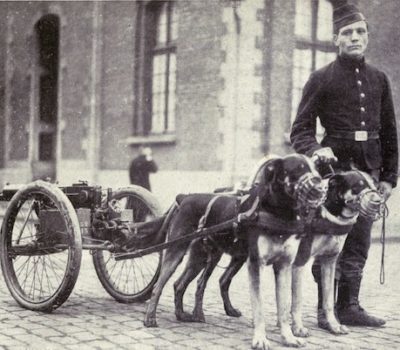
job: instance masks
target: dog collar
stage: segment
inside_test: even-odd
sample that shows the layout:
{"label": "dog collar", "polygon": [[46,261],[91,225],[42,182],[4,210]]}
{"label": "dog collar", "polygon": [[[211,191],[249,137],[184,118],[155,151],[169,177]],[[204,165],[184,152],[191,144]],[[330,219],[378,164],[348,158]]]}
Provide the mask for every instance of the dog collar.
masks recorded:
{"label": "dog collar", "polygon": [[346,218],[342,216],[336,216],[332,214],[323,206],[321,208],[321,213],[320,211],[321,218],[329,221],[339,226],[343,226],[354,225],[356,222],[358,218],[358,213],[357,213],[351,217]]}
{"label": "dog collar", "polygon": [[350,218],[338,217],[331,214],[326,208],[322,206],[321,209],[320,216],[314,219],[311,223],[309,233],[313,235],[317,234],[332,235],[341,235],[348,234],[357,220],[358,214]]}

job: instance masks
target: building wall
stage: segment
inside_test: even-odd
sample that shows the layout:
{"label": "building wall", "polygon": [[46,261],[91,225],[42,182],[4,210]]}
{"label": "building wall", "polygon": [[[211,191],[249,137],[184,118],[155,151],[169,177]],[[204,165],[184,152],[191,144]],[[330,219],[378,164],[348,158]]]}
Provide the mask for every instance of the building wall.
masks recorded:
{"label": "building wall", "polygon": [[[5,68],[6,56],[6,50],[0,50],[0,174],[5,164],[5,146],[6,148],[5,139],[5,113],[6,103],[5,82],[6,66]],[[7,26],[6,17],[0,15],[0,47],[6,48],[6,30]],[[0,13],[7,13],[7,3],[0,2]]]}
{"label": "building wall", "polygon": [[101,32],[99,45],[101,45],[101,59],[99,63],[101,67],[100,87],[101,91],[101,111],[100,137],[101,155],[99,165],[100,169],[125,169],[133,153],[125,141],[133,132],[133,108],[135,95],[134,84],[135,51],[136,19],[136,5],[131,2],[101,2],[102,23],[99,29]]}
{"label": "building wall", "polygon": [[265,59],[262,47],[264,32],[264,0],[255,1],[243,1],[236,9],[227,5],[223,10],[223,20],[226,30],[222,38],[222,47],[224,54],[224,61],[221,66],[221,73],[224,83],[224,87],[220,94],[218,104],[220,108],[220,115],[218,127],[221,140],[217,153],[222,165],[222,170],[231,183],[248,175],[248,169],[254,165],[254,160],[262,158],[262,142],[265,130],[261,121],[264,109],[264,93],[263,89],[264,63]]}
{"label": "building wall", "polygon": [[374,0],[359,1],[359,7],[365,14],[368,21],[370,33],[370,39],[367,54],[367,60],[385,72],[388,76],[391,83],[393,97],[398,121],[400,121],[400,72],[397,68],[400,62],[400,38],[398,34],[400,30],[400,4],[396,1]]}
{"label": "building wall", "polygon": [[173,151],[175,160],[169,165],[164,163],[165,169],[196,170],[221,170],[221,164],[217,157],[215,150],[220,140],[217,125],[219,116],[218,103],[218,92],[222,90],[224,82],[221,78],[220,71],[223,55],[221,48],[221,37],[224,33],[225,28],[222,24],[222,8],[217,1],[187,1],[177,2],[179,14],[179,21],[177,55],[178,74],[177,79],[177,129],[176,133],[177,139],[176,147]]}
{"label": "building wall", "polygon": [[[151,143],[160,171],[152,177],[154,191],[169,200],[178,192],[211,190],[244,178],[252,165],[265,153],[284,154],[291,151],[286,134],[290,128],[292,57],[294,46],[294,1],[262,0],[243,0],[235,12],[230,1],[205,0],[201,1],[180,0],[176,2],[179,18],[179,28],[177,50],[177,121],[176,138],[169,143]],[[15,2],[0,2],[0,44],[8,49],[0,51],[0,188],[5,181],[18,182],[30,182],[30,152],[31,118],[37,107],[33,100],[32,70],[35,48],[33,26],[44,14],[53,13],[60,17],[59,121],[57,162],[58,180],[62,183],[85,180],[115,187],[128,184],[128,163],[137,153],[138,140],[133,137],[134,104],[137,103],[139,82],[134,79],[139,62],[136,41],[141,34],[138,30],[138,4],[132,1],[94,2]],[[374,0],[359,0],[358,5],[368,18],[372,30],[368,56],[369,60],[386,71],[392,83],[395,106],[399,111],[400,97],[400,74],[395,69],[399,62],[400,39],[397,34],[399,27],[400,6],[396,1]]]}
{"label": "building wall", "polygon": [[269,60],[267,63],[270,72],[268,102],[267,100],[268,108],[266,118],[269,124],[267,135],[269,147],[267,151],[273,154],[283,155],[292,150],[288,147],[286,134],[290,129],[291,94],[292,84],[292,71],[293,51],[295,47],[294,29],[295,1],[284,1],[268,0],[268,6],[270,17],[270,22],[269,27],[271,31],[270,38],[270,42],[267,46],[269,51]]}
{"label": "building wall", "polygon": [[90,124],[92,96],[92,59],[93,19],[93,13],[94,3],[86,2],[64,2],[56,5],[60,14],[61,20],[60,42],[59,99],[59,146],[57,164],[57,178],[61,182],[71,174],[81,173],[77,180],[86,179],[89,174],[87,165],[88,151],[88,144],[90,132]]}
{"label": "building wall", "polygon": [[7,160],[11,162],[17,162],[27,160],[29,156],[29,144],[30,116],[32,112],[30,108],[29,92],[31,91],[31,81],[32,77],[30,48],[32,47],[32,33],[26,29],[26,23],[30,22],[32,14],[32,7],[17,2],[13,11],[10,11],[7,18],[6,39],[7,54],[5,58],[5,62],[6,106],[5,115],[8,121],[6,128],[6,144],[7,146],[5,154]]}
{"label": "building wall", "polygon": [[59,107],[61,112],[60,117],[62,127],[61,160],[84,160],[87,156],[87,147],[86,143],[89,132],[89,123],[91,96],[91,83],[92,75],[91,67],[93,31],[93,3],[82,2],[74,3],[72,2],[62,3],[62,24],[60,36],[60,57],[61,61],[60,94],[62,97],[62,102]]}

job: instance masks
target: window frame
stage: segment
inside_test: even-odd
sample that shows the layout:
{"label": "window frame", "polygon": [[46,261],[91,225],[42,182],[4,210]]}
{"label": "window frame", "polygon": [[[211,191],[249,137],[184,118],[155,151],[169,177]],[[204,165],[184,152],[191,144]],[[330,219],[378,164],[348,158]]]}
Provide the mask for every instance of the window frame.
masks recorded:
{"label": "window frame", "polygon": [[[312,57],[311,72],[315,71],[316,67],[316,59],[317,51],[330,52],[336,52],[336,49],[333,43],[333,32],[331,40],[321,40],[317,38],[318,30],[318,9],[320,0],[311,0],[311,39],[309,40],[299,37],[295,38],[296,42],[295,49],[311,49]],[[330,0],[325,0],[332,4],[334,7],[334,1]],[[294,15],[297,15],[296,11]]]}
{"label": "window frame", "polygon": [[[129,143],[138,143],[135,139],[141,143],[146,142],[147,138],[151,142],[174,142],[176,129],[170,130],[168,126],[171,121],[171,109],[169,105],[171,90],[170,92],[171,75],[175,73],[175,91],[176,89],[176,69],[171,73],[171,55],[175,55],[176,58],[177,46],[177,41],[171,39],[172,25],[172,12],[177,5],[176,1],[156,1],[143,1],[138,3],[137,16],[137,23],[139,27],[136,36],[136,64],[134,81],[135,87],[135,93],[133,129],[133,137],[129,138]],[[165,82],[165,90],[163,90],[163,112],[164,116],[162,132],[157,133],[152,132],[153,110],[152,112],[153,94],[153,65],[154,57],[158,55],[166,55]],[[157,34],[157,29],[156,25],[158,17],[161,12],[162,6],[167,6],[167,22],[164,27],[167,31],[167,39],[164,45],[156,46]],[[175,125],[176,117],[176,108],[173,108],[174,113],[173,118],[173,125]],[[176,101],[176,91],[175,95],[173,100]]]}
{"label": "window frame", "polygon": [[[297,35],[294,32],[295,42],[293,53],[292,72],[291,103],[290,114],[289,120],[290,122],[289,130],[295,118],[301,97],[301,95],[299,101],[295,101],[296,90],[297,88],[294,79],[295,73],[295,69],[299,69],[298,74],[301,70],[295,66],[294,60],[295,50],[306,50],[311,52],[311,61],[310,74],[317,69],[317,52],[334,53],[336,54],[337,50],[333,42],[333,30],[332,32],[332,40],[322,40],[318,38],[318,13],[320,0],[310,0],[311,4],[311,37],[308,39]],[[324,131],[317,119],[317,137],[319,140],[322,136]],[[335,0],[325,0],[332,4],[333,9],[335,5]],[[290,143],[289,134],[288,132],[286,141]],[[295,9],[295,16],[299,15],[296,8]],[[296,1],[294,6],[296,7]]]}

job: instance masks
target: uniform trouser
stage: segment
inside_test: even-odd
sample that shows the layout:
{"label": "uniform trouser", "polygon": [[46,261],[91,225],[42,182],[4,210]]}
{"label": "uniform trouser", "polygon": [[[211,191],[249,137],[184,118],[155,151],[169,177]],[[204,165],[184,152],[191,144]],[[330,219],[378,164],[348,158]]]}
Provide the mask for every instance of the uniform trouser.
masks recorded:
{"label": "uniform trouser", "polygon": [[363,270],[366,263],[371,242],[371,236],[372,220],[364,217],[360,216],[347,237],[344,246],[337,263],[336,279],[348,281],[357,278],[362,278]]}
{"label": "uniform trouser", "polygon": [[[371,220],[360,216],[347,237],[342,251],[337,262],[335,279],[340,281],[340,283],[353,284],[359,284],[361,280],[365,264],[367,259],[371,241],[371,234],[372,222]],[[312,267],[312,272],[316,281],[320,286],[321,276],[321,267],[317,258]],[[358,297],[358,295],[353,297]]]}

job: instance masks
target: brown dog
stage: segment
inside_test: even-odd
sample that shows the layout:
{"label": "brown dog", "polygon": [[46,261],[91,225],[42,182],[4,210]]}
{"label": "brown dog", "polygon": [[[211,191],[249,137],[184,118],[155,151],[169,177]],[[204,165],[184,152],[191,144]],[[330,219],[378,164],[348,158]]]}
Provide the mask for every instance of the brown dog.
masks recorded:
{"label": "brown dog", "polygon": [[[298,346],[305,342],[293,336],[289,323],[291,265],[295,258],[300,241],[298,233],[299,222],[298,218],[306,207],[315,205],[324,196],[321,187],[321,180],[313,164],[307,157],[295,154],[267,161],[260,170],[251,196],[258,198],[260,212],[268,214],[269,219],[265,226],[262,222],[251,225],[244,225],[239,229],[241,238],[245,237],[248,243],[250,284],[255,329],[252,346],[259,348],[268,348],[268,341],[265,336],[265,326],[259,290],[259,272],[260,264],[273,264],[277,279],[278,311],[283,342],[287,345]],[[194,194],[176,198],[180,204],[179,210],[172,220],[168,233],[168,240],[184,236],[194,231],[215,194]],[[159,278],[156,284],[148,306],[144,322],[145,326],[156,326],[156,309],[163,287],[178,266],[190,244],[188,241],[167,249],[165,255]],[[190,256],[188,267],[175,285],[178,319],[205,317],[199,312],[189,316],[182,311],[181,300],[187,285],[204,267],[204,253],[202,263],[197,265],[196,252],[195,248]],[[238,199],[233,196],[221,196],[216,199],[207,217],[207,225],[211,225],[231,219],[237,215]],[[232,228],[224,235],[212,237],[213,244],[219,247],[235,247],[236,238]],[[251,199],[241,206],[240,211],[246,211],[252,204]],[[271,228],[270,220],[276,225]],[[205,275],[204,282],[209,277]],[[194,240],[192,247],[196,245]]]}
{"label": "brown dog", "polygon": [[292,315],[293,319],[292,328],[294,335],[302,337],[308,336],[309,332],[302,322],[302,286],[307,262],[312,261],[317,257],[321,265],[322,302],[322,315],[319,315],[319,326],[335,334],[347,334],[349,329],[338,322],[334,314],[334,282],[336,262],[341,251],[348,233],[356,221],[359,214],[368,217],[371,221],[379,216],[380,207],[383,201],[375,186],[371,177],[367,174],[356,170],[341,173],[330,178],[327,198],[311,226],[310,231],[302,241],[295,261],[293,265],[292,293]]}

